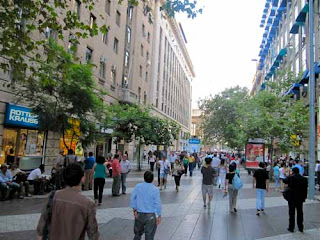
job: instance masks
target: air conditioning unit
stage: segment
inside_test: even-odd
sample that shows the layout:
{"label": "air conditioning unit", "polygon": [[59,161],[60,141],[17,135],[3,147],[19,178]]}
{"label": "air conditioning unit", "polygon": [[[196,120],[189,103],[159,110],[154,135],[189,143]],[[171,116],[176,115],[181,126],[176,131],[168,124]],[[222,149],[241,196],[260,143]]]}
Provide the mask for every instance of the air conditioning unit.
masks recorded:
{"label": "air conditioning unit", "polygon": [[117,66],[113,65],[112,64],[111,71],[114,72],[117,70]]}

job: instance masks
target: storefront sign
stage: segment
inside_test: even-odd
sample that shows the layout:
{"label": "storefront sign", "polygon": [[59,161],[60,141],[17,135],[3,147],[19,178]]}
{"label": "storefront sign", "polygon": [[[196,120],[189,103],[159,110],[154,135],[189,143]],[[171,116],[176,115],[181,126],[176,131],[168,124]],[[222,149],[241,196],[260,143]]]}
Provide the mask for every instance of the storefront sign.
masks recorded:
{"label": "storefront sign", "polygon": [[6,114],[4,124],[14,126],[24,127],[33,128],[39,128],[40,126],[39,122],[38,115],[31,113],[31,109],[24,107],[11,104],[8,103],[6,107]]}
{"label": "storefront sign", "polygon": [[200,139],[189,139],[189,144],[200,144]]}

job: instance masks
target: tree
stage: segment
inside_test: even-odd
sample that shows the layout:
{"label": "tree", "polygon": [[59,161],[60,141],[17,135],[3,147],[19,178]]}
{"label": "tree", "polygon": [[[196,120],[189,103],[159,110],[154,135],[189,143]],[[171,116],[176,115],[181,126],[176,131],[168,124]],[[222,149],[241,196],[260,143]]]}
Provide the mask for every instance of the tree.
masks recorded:
{"label": "tree", "polygon": [[[16,83],[20,84],[33,79],[29,77],[38,72],[38,63],[44,60],[42,56],[46,54],[45,49],[47,41],[43,36],[53,34],[60,40],[64,40],[66,33],[72,33],[68,40],[76,47],[80,39],[84,39],[96,36],[99,32],[106,34],[109,28],[106,24],[98,25],[94,22],[90,26],[87,21],[83,21],[78,17],[77,7],[73,5],[75,1],[63,0],[2,0],[0,8],[0,26],[1,30],[0,41],[0,55],[2,58],[0,62],[0,69],[10,74],[12,84]],[[174,16],[174,12],[185,12],[190,17],[194,18],[197,14],[203,11],[196,7],[196,1],[167,0],[163,8],[170,16]],[[97,8],[95,1],[87,0],[81,0],[81,6],[91,11]],[[150,8],[145,0],[128,0],[128,5],[133,7],[138,5],[139,3],[143,3],[148,11],[150,17]],[[104,18],[100,14],[96,22],[103,22]],[[123,3],[123,0],[119,0],[118,4]]]}
{"label": "tree", "polygon": [[228,147],[242,149],[244,145],[245,140],[243,139],[245,138],[240,130],[241,122],[238,121],[241,116],[239,111],[244,104],[248,96],[248,89],[237,86],[225,90],[211,98],[204,99],[199,102],[200,109],[204,111],[203,129],[204,135],[204,141],[208,143],[228,143]]}
{"label": "tree", "polygon": [[79,64],[74,62],[71,55],[65,51],[63,47],[59,45],[51,39],[45,46],[46,56],[43,60],[38,62],[38,71],[33,74],[23,85],[17,88],[18,95],[21,101],[27,98],[34,113],[38,114],[40,119],[40,124],[42,129],[52,131],[70,135],[74,138],[79,138],[84,147],[87,146],[95,140],[99,131],[96,126],[98,122],[101,122],[105,112],[102,101],[104,93],[96,90],[95,82],[92,72],[92,66],[89,64]]}

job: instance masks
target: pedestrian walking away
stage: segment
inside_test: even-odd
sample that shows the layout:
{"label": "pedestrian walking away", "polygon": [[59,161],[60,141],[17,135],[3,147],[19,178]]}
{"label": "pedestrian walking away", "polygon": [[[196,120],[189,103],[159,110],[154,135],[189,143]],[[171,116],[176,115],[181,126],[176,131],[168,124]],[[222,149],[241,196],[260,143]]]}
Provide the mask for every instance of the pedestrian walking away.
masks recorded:
{"label": "pedestrian walking away", "polygon": [[172,169],[175,163],[175,161],[177,157],[174,151],[171,151],[169,157],[169,161],[171,165],[171,167]]}
{"label": "pedestrian walking away", "polygon": [[206,159],[205,157],[205,164],[203,165],[201,169],[201,173],[203,174],[202,187],[202,193],[203,199],[204,207],[205,209],[207,205],[206,198],[207,193],[209,198],[208,201],[208,208],[210,209],[213,196],[213,191],[214,177],[216,173],[212,166],[211,167],[212,158],[207,157]]}
{"label": "pedestrian walking away", "polygon": [[287,229],[288,231],[293,232],[295,228],[295,213],[297,210],[297,225],[300,232],[304,232],[303,217],[303,203],[307,197],[308,186],[308,182],[307,179],[299,174],[299,168],[295,167],[292,170],[293,174],[287,177],[287,178],[283,180],[285,184],[287,184],[288,197],[287,198],[289,210],[289,225]]}
{"label": "pedestrian walking away", "polygon": [[275,189],[277,192],[280,188],[280,173],[279,162],[276,162],[274,167],[273,169],[275,181]]}
{"label": "pedestrian walking away", "polygon": [[183,156],[183,163],[185,171],[183,172],[185,172],[185,176],[187,176],[188,167],[189,163],[189,158],[187,156]]}
{"label": "pedestrian walking away", "polygon": [[64,171],[64,177],[67,187],[62,190],[55,191],[50,194],[49,198],[44,207],[38,223],[37,230],[38,239],[63,240],[68,240],[72,239],[76,240],[85,239],[86,232],[88,237],[91,240],[98,240],[99,238],[98,226],[96,218],[96,208],[93,200],[81,194],[81,184],[85,181],[83,168],[78,164],[69,164]]}
{"label": "pedestrian walking away", "polygon": [[158,225],[160,224],[162,211],[160,195],[159,189],[155,187],[152,183],[154,179],[154,174],[150,171],[146,171],[144,174],[144,182],[136,185],[131,196],[130,202],[130,206],[133,210],[134,218],[134,240],[140,240],[143,234],[145,234],[145,240],[154,240],[155,233]]}
{"label": "pedestrian walking away", "polygon": [[217,153],[214,153],[213,156],[211,164],[213,168],[215,171],[216,175],[214,179],[214,186],[218,186],[217,185],[219,174],[219,170],[221,169],[219,169],[221,162],[221,160],[217,157]]}
{"label": "pedestrian walking away", "polygon": [[[230,164],[229,167],[229,173],[226,174],[226,179],[225,188],[227,189],[229,197],[229,211],[232,213],[236,213],[237,211],[236,207],[238,192],[238,190],[234,189],[233,186],[233,179],[236,173],[236,171],[235,173],[236,168],[234,164]],[[227,185],[228,183],[228,187]]]}
{"label": "pedestrian walking away", "polygon": [[259,216],[261,212],[264,212],[265,208],[265,195],[266,191],[269,191],[269,177],[267,171],[263,168],[265,167],[265,163],[261,162],[259,164],[259,169],[254,172],[253,179],[253,188],[256,188],[256,208],[257,210],[256,215],[258,215]]}
{"label": "pedestrian walking away", "polygon": [[150,164],[150,169],[153,173],[154,170],[154,166],[156,161],[156,156],[150,151],[148,154],[148,161]]}
{"label": "pedestrian walking away", "polygon": [[224,190],[225,188],[225,184],[227,169],[227,167],[225,163],[225,159],[222,159],[220,163],[219,170],[219,176],[218,180],[219,188],[221,188],[221,186]]}
{"label": "pedestrian walking away", "polygon": [[84,189],[85,191],[92,190],[92,179],[93,175],[92,173],[92,169],[95,163],[95,157],[93,156],[93,152],[89,152],[89,157],[88,157],[84,160],[85,178]]}
{"label": "pedestrian walking away", "polygon": [[158,163],[159,164],[160,172],[160,189],[161,191],[163,186],[164,188],[165,190],[166,188],[168,174],[171,172],[170,166],[170,163],[166,157],[167,156],[162,156]]}
{"label": "pedestrian walking away", "polygon": [[122,160],[120,164],[121,168],[121,176],[122,190],[122,194],[126,194],[126,180],[127,176],[131,170],[132,169],[131,162],[127,159],[128,157],[125,153],[123,156],[123,162]]}
{"label": "pedestrian walking away", "polygon": [[178,159],[176,159],[172,169],[172,175],[174,178],[176,186],[176,190],[177,192],[179,191],[181,176],[184,172],[184,168],[180,162],[180,160]]}
{"label": "pedestrian walking away", "polygon": [[121,173],[121,167],[119,161],[119,154],[115,154],[112,163],[112,175],[113,179],[112,190],[112,195],[115,196],[120,196],[120,191]]}
{"label": "pedestrian walking away", "polygon": [[[104,166],[105,160],[106,159],[102,156],[99,156],[96,161],[96,164],[93,166],[92,170],[92,174],[94,179],[94,195],[95,203],[99,205],[100,206],[102,202],[103,191],[105,183],[105,178],[107,177],[108,173],[108,171],[105,165]],[[98,192],[99,190],[99,194]]]}

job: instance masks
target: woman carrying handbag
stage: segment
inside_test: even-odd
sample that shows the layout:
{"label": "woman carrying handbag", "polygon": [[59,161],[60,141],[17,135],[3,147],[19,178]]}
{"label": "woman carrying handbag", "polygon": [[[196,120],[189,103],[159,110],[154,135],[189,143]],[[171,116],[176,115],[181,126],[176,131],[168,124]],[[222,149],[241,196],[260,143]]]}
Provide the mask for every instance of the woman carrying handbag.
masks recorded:
{"label": "woman carrying handbag", "polygon": [[182,176],[184,172],[184,168],[180,162],[180,160],[178,159],[176,159],[174,165],[173,164],[172,174],[174,178],[176,186],[176,190],[177,192],[179,191],[180,183],[181,176]]}

